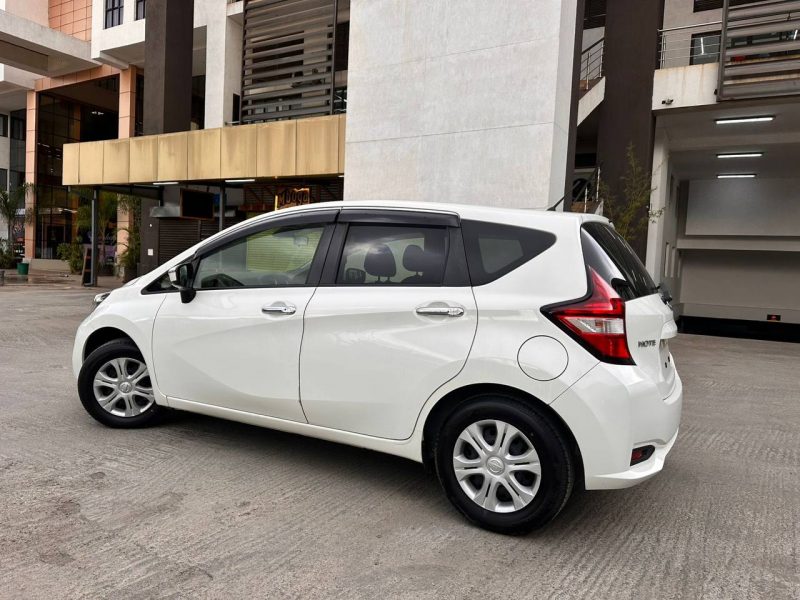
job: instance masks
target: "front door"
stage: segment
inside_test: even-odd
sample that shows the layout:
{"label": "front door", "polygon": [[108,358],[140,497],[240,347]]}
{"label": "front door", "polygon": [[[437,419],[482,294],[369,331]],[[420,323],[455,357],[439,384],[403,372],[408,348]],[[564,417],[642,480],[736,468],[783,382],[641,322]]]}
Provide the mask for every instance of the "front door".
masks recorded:
{"label": "front door", "polygon": [[178,294],[170,294],[161,306],[154,323],[153,352],[157,385],[169,397],[263,415],[302,422],[306,421],[299,400],[298,362],[303,329],[303,314],[314,291],[332,226],[324,222],[293,224],[289,222],[246,234],[200,257],[195,263],[195,298],[184,305]]}
{"label": "front door", "polygon": [[[338,225],[337,237],[342,237],[343,250],[330,280],[328,263],[323,280],[307,307],[300,368],[302,403],[310,424],[391,439],[405,439],[411,435],[423,404],[436,389],[457,375],[465,363],[475,335],[477,316],[475,301],[464,270],[450,268],[454,260],[463,263],[463,250],[452,226],[431,224],[429,218],[420,217],[421,224],[407,222],[396,224],[385,218],[376,223],[354,222]],[[345,220],[346,208],[339,220]]]}

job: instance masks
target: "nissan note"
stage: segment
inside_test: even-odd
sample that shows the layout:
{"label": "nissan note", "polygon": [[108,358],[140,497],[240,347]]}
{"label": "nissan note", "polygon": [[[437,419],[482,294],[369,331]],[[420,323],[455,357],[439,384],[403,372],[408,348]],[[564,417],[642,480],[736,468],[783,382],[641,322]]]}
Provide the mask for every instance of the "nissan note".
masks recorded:
{"label": "nissan note", "polygon": [[156,423],[168,409],[189,411],[381,451],[424,463],[435,473],[451,503],[468,519],[492,531],[517,534],[542,526],[559,514],[575,486],[596,489],[627,488],[658,474],[678,434],[683,389],[668,344],[677,332],[671,308],[634,252],[604,217],[591,215],[426,203],[323,203],[278,211],[239,223],[190,248],[157,269],[119,289],[96,296],[94,309],[78,329],[72,358],[80,398],[88,414],[109,427],[135,428]]}

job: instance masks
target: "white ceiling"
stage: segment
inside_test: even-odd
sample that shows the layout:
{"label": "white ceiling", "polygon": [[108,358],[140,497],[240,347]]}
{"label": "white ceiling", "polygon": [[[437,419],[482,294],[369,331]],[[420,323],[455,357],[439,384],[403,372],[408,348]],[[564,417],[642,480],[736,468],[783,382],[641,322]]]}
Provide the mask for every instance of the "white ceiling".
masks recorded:
{"label": "white ceiling", "polygon": [[[759,178],[779,178],[800,177],[800,102],[789,102],[784,102],[722,104],[700,110],[667,114],[658,118],[657,127],[663,129],[669,139],[670,160],[677,177],[681,179],[710,179],[721,173],[756,173]],[[770,122],[716,125],[716,118],[774,115],[775,119]],[[716,154],[733,152],[763,152],[764,156],[760,158],[744,158],[718,159]]]}

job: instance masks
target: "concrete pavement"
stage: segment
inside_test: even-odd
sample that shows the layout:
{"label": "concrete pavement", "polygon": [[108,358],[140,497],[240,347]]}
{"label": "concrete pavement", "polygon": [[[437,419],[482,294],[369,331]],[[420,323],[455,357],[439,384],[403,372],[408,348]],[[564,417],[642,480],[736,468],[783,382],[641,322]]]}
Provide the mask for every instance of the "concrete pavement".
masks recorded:
{"label": "concrete pavement", "polygon": [[135,431],[108,430],[92,420],[80,406],[69,364],[72,337],[79,321],[87,314],[94,291],[53,286],[5,286],[0,297],[0,598],[517,598],[800,598],[800,345],[694,336],[678,336],[672,347],[686,389],[682,429],[663,474],[632,490],[580,493],[546,530],[518,539],[500,536],[469,526],[447,502],[434,479],[415,463],[366,451],[198,416],[180,415],[159,427]]}

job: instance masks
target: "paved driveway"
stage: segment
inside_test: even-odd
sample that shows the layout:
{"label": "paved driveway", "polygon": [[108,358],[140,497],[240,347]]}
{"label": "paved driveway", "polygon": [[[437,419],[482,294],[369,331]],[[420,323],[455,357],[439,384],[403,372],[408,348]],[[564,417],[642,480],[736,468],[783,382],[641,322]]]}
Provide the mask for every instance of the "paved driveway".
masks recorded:
{"label": "paved driveway", "polygon": [[800,598],[800,345],[691,336],[678,337],[673,350],[686,387],[682,431],[662,475],[633,490],[584,493],[574,498],[556,521],[544,531],[516,539],[492,534],[467,525],[445,500],[436,483],[419,465],[389,456],[198,416],[182,415],[157,428],[135,431],[108,430],[87,417],[77,399],[69,362],[73,331],[88,309],[91,294],[81,289],[0,287],[0,598],[138,598],[165,597],[238,598],[572,598]]}

